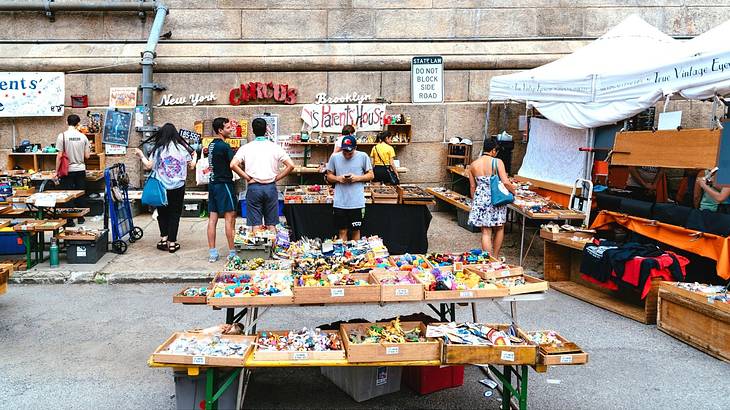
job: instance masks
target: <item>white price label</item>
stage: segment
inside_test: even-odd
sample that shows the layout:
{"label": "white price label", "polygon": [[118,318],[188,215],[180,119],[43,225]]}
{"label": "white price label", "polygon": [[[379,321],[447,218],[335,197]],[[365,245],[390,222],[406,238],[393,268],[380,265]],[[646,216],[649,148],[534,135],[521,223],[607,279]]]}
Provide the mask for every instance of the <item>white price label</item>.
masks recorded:
{"label": "white price label", "polygon": [[514,361],[515,357],[515,353],[510,351],[502,351],[501,354],[501,360],[506,361]]}
{"label": "white price label", "polygon": [[504,277],[508,276],[510,275],[510,271],[508,270],[505,270],[501,271],[501,276]]}
{"label": "white price label", "polygon": [[474,293],[470,291],[464,291],[460,292],[460,297],[463,298],[470,298],[474,297]]}
{"label": "white price label", "polygon": [[399,347],[395,346],[391,347],[386,347],[386,355],[395,355],[399,354]]}
{"label": "white price label", "polygon": [[86,257],[87,255],[87,251],[85,246],[77,246],[77,257]]}
{"label": "white price label", "polygon": [[332,289],[331,290],[331,297],[343,297],[345,294],[345,289],[343,288],[334,288]]}
{"label": "white price label", "polygon": [[193,356],[192,363],[196,365],[205,365],[205,357],[203,356]]}
{"label": "white price label", "polygon": [[395,291],[395,295],[398,296],[407,296],[409,295],[409,291],[408,289],[400,288],[396,288]]}
{"label": "white price label", "polygon": [[292,356],[293,360],[306,360],[308,357],[308,353],[306,352],[294,352]]}
{"label": "white price label", "polygon": [[569,355],[564,355],[560,357],[560,363],[567,364],[572,363],[573,361],[573,357]]}

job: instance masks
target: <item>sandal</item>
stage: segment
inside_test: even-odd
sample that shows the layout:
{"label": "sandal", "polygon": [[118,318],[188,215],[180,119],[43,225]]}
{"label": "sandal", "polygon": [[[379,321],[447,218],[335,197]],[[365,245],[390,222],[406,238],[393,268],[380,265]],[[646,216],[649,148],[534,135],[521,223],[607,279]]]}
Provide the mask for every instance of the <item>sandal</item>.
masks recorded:
{"label": "sandal", "polygon": [[168,241],[166,240],[161,240],[156,244],[157,249],[162,250],[168,250]]}
{"label": "sandal", "polygon": [[169,253],[174,253],[181,248],[179,243],[175,243],[171,245],[168,245],[168,249]]}

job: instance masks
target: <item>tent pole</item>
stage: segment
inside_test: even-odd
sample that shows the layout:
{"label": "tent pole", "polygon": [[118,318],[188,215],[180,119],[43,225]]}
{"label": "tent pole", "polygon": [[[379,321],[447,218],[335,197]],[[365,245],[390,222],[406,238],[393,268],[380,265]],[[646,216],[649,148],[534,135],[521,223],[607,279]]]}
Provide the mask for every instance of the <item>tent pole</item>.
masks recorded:
{"label": "tent pole", "polygon": [[713,130],[716,126],[717,116],[716,112],[718,104],[718,97],[716,96],[715,95],[713,99],[712,114],[710,118],[710,122],[708,128]]}

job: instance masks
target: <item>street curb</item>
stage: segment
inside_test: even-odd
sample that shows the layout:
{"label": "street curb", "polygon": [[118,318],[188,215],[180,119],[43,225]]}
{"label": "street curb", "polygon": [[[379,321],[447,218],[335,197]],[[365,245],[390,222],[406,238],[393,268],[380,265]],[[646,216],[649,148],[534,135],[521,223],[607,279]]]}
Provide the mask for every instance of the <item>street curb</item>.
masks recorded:
{"label": "street curb", "polygon": [[76,272],[56,270],[48,271],[15,271],[9,281],[14,284],[87,284],[91,283],[104,284],[141,283],[210,282],[213,278],[216,272],[202,272],[198,271],[182,272],[141,272],[137,271],[108,273],[106,272]]}

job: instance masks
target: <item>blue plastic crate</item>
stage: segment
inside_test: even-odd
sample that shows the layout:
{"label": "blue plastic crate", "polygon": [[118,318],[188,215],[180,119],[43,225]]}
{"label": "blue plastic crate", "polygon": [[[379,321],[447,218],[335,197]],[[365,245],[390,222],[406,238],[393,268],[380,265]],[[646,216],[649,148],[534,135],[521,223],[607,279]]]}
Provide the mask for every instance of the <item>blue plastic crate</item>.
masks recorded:
{"label": "blue plastic crate", "polygon": [[12,255],[25,254],[25,247],[21,237],[12,230],[10,232],[6,232],[0,231],[0,254],[5,255]]}

